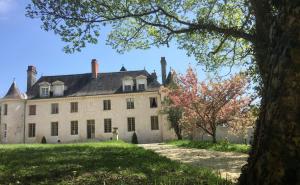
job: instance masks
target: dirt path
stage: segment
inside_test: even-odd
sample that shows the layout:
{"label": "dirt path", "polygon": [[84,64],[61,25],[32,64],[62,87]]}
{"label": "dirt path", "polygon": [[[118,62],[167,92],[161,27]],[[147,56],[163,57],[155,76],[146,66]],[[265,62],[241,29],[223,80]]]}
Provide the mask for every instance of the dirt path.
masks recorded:
{"label": "dirt path", "polygon": [[141,144],[140,146],[154,151],[173,160],[181,161],[181,162],[193,165],[198,166],[204,167],[212,169],[218,173],[224,178],[230,179],[234,181],[238,178],[240,174],[241,168],[246,162],[248,155],[246,154],[231,152],[221,152],[213,151],[202,149],[193,149],[179,148],[175,146],[163,144]]}

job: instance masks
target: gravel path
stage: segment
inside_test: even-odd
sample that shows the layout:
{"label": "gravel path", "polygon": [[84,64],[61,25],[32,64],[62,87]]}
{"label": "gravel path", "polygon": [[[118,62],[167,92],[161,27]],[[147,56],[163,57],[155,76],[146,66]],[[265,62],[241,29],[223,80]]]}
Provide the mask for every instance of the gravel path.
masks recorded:
{"label": "gravel path", "polygon": [[247,154],[232,152],[223,152],[213,151],[202,149],[193,149],[181,148],[174,146],[165,144],[161,144],[155,143],[157,144],[144,144],[138,145],[147,149],[152,150],[161,155],[170,158],[170,159],[197,166],[209,168],[221,174],[222,177],[236,181],[240,174],[241,168],[246,162],[248,156]]}

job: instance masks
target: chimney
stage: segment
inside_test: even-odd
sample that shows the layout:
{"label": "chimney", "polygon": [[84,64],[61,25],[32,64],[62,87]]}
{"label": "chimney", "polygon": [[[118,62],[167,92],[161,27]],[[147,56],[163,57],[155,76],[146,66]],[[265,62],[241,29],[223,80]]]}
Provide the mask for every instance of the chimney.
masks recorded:
{"label": "chimney", "polygon": [[155,71],[155,69],[153,73],[151,73],[151,77],[153,80],[157,80],[157,76]]}
{"label": "chimney", "polygon": [[96,59],[92,59],[91,65],[92,69],[92,78],[97,79],[99,70],[99,66],[97,60]]}
{"label": "chimney", "polygon": [[160,60],[161,64],[161,70],[162,80],[162,84],[165,85],[166,79],[166,67],[167,63],[165,59],[165,57],[161,57],[161,62]]}
{"label": "chimney", "polygon": [[37,71],[35,66],[28,66],[27,73],[27,92],[29,92],[30,88],[35,84],[37,80],[36,75],[37,75]]}

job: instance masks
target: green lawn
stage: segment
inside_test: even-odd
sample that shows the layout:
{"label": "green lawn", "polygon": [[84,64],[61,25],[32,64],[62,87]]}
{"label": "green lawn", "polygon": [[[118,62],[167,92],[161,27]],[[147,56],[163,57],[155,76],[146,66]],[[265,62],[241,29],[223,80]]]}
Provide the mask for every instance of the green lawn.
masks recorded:
{"label": "green lawn", "polygon": [[198,184],[209,185],[232,184],[229,182],[225,182],[208,170],[189,166],[176,162],[172,161],[153,152],[141,148],[134,145],[121,142],[102,142],[100,143],[66,144],[49,144],[43,145],[39,144],[27,145],[0,145],[0,184],[19,184],[23,185],[40,184],[58,184],[93,185],[97,184],[114,185],[120,184],[124,185],[128,184],[137,185],[157,184],[158,185],[187,185]]}
{"label": "green lawn", "polygon": [[200,141],[182,140],[175,140],[173,141],[167,142],[167,144],[176,145],[174,146],[189,148],[205,149],[217,151],[232,152],[248,153],[250,149],[250,145],[240,144],[234,144],[223,141],[215,143],[208,141]]}

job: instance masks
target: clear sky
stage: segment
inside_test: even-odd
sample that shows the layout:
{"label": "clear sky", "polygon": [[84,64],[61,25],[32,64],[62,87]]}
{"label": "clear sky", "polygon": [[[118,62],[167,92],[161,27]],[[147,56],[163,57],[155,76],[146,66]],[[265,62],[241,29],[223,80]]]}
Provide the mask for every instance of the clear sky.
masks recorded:
{"label": "clear sky", "polygon": [[[149,73],[156,69],[159,81],[161,79],[160,70],[160,56],[166,57],[168,66],[167,69],[171,67],[178,72],[183,73],[189,65],[196,66],[195,60],[186,56],[185,51],[178,50],[174,44],[169,48],[152,48],[148,50],[135,50],[123,54],[119,54],[109,46],[105,45],[105,33],[102,34],[99,44],[95,45],[90,45],[79,53],[71,54],[65,54],[62,49],[65,43],[61,41],[60,37],[52,32],[45,32],[40,27],[41,21],[35,20],[25,17],[25,7],[31,0],[0,0],[0,78],[0,97],[4,96],[8,89],[14,78],[21,91],[24,92],[26,88],[26,71],[28,65],[33,65],[37,67],[38,72],[38,76],[45,75],[73,74],[90,72],[90,65],[91,59],[96,58],[100,63],[99,72],[108,72],[119,71],[123,64],[128,70],[138,70],[146,68]],[[200,78],[205,76],[201,68],[198,65],[197,70]]]}

